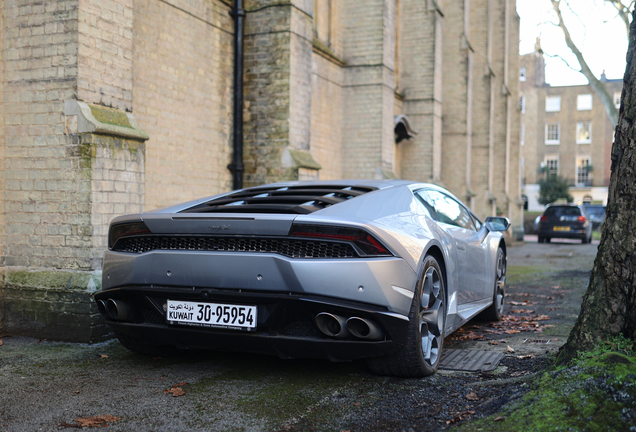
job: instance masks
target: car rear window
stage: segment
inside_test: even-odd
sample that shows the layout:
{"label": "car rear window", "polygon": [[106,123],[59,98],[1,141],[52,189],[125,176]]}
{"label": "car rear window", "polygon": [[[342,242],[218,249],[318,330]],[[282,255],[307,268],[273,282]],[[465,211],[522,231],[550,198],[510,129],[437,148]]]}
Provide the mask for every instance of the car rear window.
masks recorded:
{"label": "car rear window", "polygon": [[573,216],[577,216],[581,215],[580,209],[578,207],[568,206],[567,207],[548,207],[545,212],[545,216],[550,217]]}

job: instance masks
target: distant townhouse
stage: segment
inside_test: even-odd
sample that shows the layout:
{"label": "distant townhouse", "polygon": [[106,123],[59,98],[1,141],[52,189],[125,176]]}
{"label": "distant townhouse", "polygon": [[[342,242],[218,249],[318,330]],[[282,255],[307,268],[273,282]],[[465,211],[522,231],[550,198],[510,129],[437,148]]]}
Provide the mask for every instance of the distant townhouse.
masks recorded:
{"label": "distant townhouse", "polygon": [[[521,158],[523,181],[522,191],[529,211],[542,211],[545,206],[538,204],[539,180],[551,174],[557,174],[567,179],[574,202],[582,203],[587,202],[606,203],[610,176],[611,152],[614,130],[602,102],[590,85],[560,86],[551,86],[545,82],[545,63],[540,50],[521,56],[520,65],[521,145]],[[600,77],[619,108],[622,86],[622,79],[607,80],[604,74]]]}

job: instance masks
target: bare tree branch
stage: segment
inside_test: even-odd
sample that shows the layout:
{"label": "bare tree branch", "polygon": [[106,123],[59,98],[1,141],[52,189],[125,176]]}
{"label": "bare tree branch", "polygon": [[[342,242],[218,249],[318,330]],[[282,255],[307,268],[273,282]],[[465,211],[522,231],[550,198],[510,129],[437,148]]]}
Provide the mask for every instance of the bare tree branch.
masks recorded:
{"label": "bare tree branch", "polygon": [[581,67],[580,73],[582,73],[588,80],[590,84],[601,100],[605,107],[608,116],[613,125],[616,125],[618,120],[618,111],[615,106],[612,98],[604,85],[593,73],[585,60],[584,56],[573,41],[568,29],[564,22],[560,7],[560,2],[563,0],[550,0],[559,22],[559,26],[563,32],[566,44],[576,57]]}
{"label": "bare tree branch", "polygon": [[629,10],[635,2],[631,1],[629,5],[625,5],[619,0],[604,0],[607,2],[611,3],[616,9],[626,28],[627,36],[629,33],[629,29],[630,25],[629,18]]}
{"label": "bare tree branch", "polygon": [[571,66],[565,58],[558,54],[553,54],[555,55],[549,54],[544,51],[543,54],[549,57],[553,58],[557,58],[563,61],[566,65],[569,68],[576,72],[582,73],[582,70],[580,69],[574,68],[576,67]]}

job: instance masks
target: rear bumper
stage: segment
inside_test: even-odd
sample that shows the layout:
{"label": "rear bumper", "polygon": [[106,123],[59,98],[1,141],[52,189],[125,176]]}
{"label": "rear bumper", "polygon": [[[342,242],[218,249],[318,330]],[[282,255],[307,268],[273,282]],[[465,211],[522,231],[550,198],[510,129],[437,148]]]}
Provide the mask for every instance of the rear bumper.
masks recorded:
{"label": "rear bumper", "polygon": [[[114,299],[126,302],[131,307],[132,315],[129,322],[119,322],[106,317],[106,324],[117,332],[140,338],[146,343],[161,346],[174,346],[184,349],[208,349],[269,354],[285,358],[313,358],[343,361],[388,355],[395,352],[406,343],[406,336],[409,321],[405,316],[390,312],[385,308],[348,301],[308,295],[280,294],[257,292],[229,292],[225,290],[199,289],[188,289],[169,287],[132,286],[105,290],[95,295],[96,301]],[[257,330],[252,332],[167,324],[163,305],[167,299],[236,304],[257,305]],[[380,341],[361,340],[351,336],[343,340],[335,339],[322,334],[315,323],[315,316],[322,311],[345,317],[358,317],[371,320],[384,330],[384,338]]]}
{"label": "rear bumper", "polygon": [[588,235],[589,235],[586,228],[571,228],[570,231],[555,231],[551,229],[538,229],[538,235],[543,237],[550,238],[575,238],[579,239],[583,238]]}
{"label": "rear bumper", "polygon": [[156,251],[138,254],[107,251],[104,256],[102,286],[103,290],[121,287],[159,286],[181,288],[185,290],[224,290],[236,292],[247,291],[267,293],[289,293],[293,295],[312,295],[378,306],[399,314],[408,315],[412,301],[412,295],[418,276],[403,259],[394,257],[366,259],[295,259],[269,253],[196,252],[184,251]]}

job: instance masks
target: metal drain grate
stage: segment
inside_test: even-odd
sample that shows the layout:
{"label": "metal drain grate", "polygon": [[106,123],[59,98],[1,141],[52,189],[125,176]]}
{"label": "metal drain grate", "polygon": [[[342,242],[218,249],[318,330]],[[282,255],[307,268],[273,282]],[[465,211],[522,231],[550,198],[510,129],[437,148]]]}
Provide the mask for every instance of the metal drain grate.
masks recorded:
{"label": "metal drain grate", "polygon": [[504,356],[504,352],[486,351],[455,349],[443,350],[439,366],[439,369],[475,372],[480,370],[485,372],[494,370]]}

